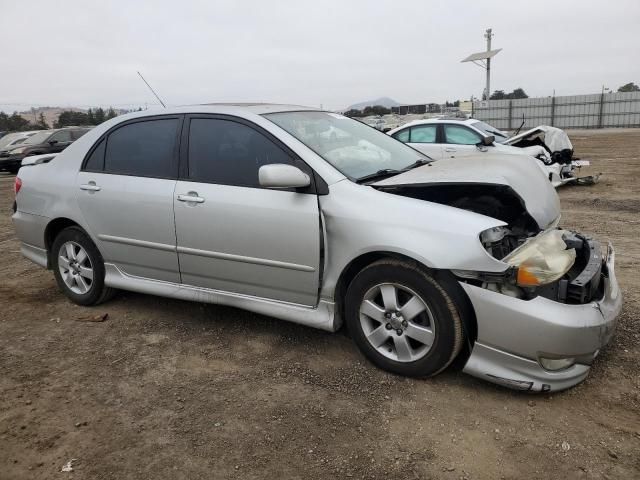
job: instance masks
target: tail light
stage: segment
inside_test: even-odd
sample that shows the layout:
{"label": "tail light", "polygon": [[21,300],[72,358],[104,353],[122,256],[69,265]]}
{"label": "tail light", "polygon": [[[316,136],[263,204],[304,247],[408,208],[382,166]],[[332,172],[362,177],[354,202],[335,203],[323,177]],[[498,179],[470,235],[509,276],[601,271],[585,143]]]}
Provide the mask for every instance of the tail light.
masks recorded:
{"label": "tail light", "polygon": [[22,181],[17,175],[15,178],[14,191],[16,196],[20,190],[22,186]]}

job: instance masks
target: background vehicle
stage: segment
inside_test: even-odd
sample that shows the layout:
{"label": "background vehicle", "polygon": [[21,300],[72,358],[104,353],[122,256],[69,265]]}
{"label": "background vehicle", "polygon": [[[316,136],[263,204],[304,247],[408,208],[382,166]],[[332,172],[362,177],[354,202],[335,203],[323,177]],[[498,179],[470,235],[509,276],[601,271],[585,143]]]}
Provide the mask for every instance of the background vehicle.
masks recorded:
{"label": "background vehicle", "polygon": [[[61,290],[78,305],[96,305],[110,296],[114,288],[234,306],[333,332],[345,321],[358,347],[377,366],[402,375],[427,376],[438,374],[456,359],[473,375],[514,388],[537,391],[565,389],[585,379],[594,358],[611,337],[622,300],[615,277],[613,249],[603,258],[599,243],[582,235],[557,229],[560,211],[558,197],[532,157],[511,163],[498,153],[432,163],[420,153],[359,122],[336,114],[301,107],[263,104],[250,106],[216,105],[138,112],[103,123],[50,161],[23,166],[16,178],[16,211],[13,218],[24,256],[52,271]],[[323,134],[333,128],[342,132],[340,139]]]}
{"label": "background vehicle", "polygon": [[[505,153],[532,156],[541,161],[543,165],[542,169],[553,185],[556,187],[575,180],[574,171],[578,165],[574,165],[570,162],[560,162],[542,144],[530,142],[517,146],[509,145],[510,137],[504,132],[476,119],[439,118],[414,121],[392,130],[387,133],[399,140],[428,155],[435,160],[465,157],[471,155],[475,156],[482,151],[490,153],[495,150]],[[486,141],[492,137],[494,141]]]}
{"label": "background vehicle", "polygon": [[22,143],[28,138],[39,132],[40,131],[29,131],[27,132],[18,132],[10,133],[0,138],[0,153],[3,151],[10,151],[13,147]]}
{"label": "background vehicle", "polygon": [[41,131],[31,136],[19,145],[7,150],[0,151],[0,171],[5,170],[13,173],[17,172],[20,167],[23,158],[32,155],[37,155],[61,152],[67,147],[91,129],[87,127],[68,127],[63,129],[47,130]]}

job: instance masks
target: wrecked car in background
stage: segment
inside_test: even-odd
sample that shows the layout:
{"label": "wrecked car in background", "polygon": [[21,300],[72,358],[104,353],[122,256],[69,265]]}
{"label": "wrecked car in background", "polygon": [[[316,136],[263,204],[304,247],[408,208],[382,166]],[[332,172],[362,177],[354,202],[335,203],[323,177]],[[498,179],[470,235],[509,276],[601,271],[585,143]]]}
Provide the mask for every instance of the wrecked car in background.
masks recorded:
{"label": "wrecked car in background", "polygon": [[581,167],[590,165],[590,161],[574,158],[573,146],[566,132],[559,128],[542,125],[515,135],[504,140],[503,144],[525,149],[538,146],[542,146],[545,150],[545,155],[537,157],[545,163],[549,169],[553,169],[552,175],[561,184],[574,183],[588,185],[597,183],[601,174],[579,177],[578,172]]}
{"label": "wrecked car in background", "polygon": [[558,229],[560,209],[558,196],[533,157],[524,156],[512,162],[497,150],[436,163],[419,152],[359,122],[337,114],[298,106],[260,104],[193,106],[127,114],[101,124],[50,160],[22,166],[15,181],[17,209],[12,217],[24,257],[52,270],[59,287],[73,302],[89,306],[105,301],[118,289],[236,307],[334,332],[345,322],[358,348],[374,365],[397,374],[415,377],[435,376],[456,361],[468,373],[491,382],[526,391],[564,390],[587,377],[592,362],[613,334],[622,299],[614,273],[614,250],[581,233]]}
{"label": "wrecked car in background", "polygon": [[537,158],[542,164],[542,169],[555,188],[570,182],[595,183],[598,177],[588,177],[578,178],[576,174],[581,167],[589,164],[584,161],[572,160],[573,149],[566,133],[552,127],[539,127],[513,137],[481,121],[474,119],[448,118],[435,118],[414,121],[389,131],[388,134],[437,160],[441,159],[458,158],[495,150],[503,153],[522,154]]}

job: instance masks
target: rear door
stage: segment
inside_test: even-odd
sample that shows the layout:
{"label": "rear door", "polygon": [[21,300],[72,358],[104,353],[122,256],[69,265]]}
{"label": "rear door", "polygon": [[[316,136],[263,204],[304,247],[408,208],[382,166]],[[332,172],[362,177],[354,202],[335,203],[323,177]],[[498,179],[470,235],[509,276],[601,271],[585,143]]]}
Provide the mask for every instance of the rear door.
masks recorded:
{"label": "rear door", "polygon": [[224,291],[311,306],[317,304],[320,266],[320,226],[318,201],[313,189],[295,190],[280,190],[261,188],[258,181],[258,169],[263,165],[275,163],[292,164],[312,174],[308,167],[280,142],[251,122],[233,117],[194,115],[187,117],[182,140],[181,177],[177,184],[174,198],[177,245],[182,283]]}
{"label": "rear door", "polygon": [[77,177],[76,185],[78,202],[85,221],[106,262],[115,264],[121,271],[130,275],[179,283],[179,276],[173,208],[173,200],[178,168],[178,142],[183,116],[143,117],[120,125],[94,145]]}
{"label": "rear door", "polygon": [[473,155],[481,152],[476,145],[482,141],[482,136],[471,129],[461,124],[443,123],[444,135],[444,158],[458,158]]}

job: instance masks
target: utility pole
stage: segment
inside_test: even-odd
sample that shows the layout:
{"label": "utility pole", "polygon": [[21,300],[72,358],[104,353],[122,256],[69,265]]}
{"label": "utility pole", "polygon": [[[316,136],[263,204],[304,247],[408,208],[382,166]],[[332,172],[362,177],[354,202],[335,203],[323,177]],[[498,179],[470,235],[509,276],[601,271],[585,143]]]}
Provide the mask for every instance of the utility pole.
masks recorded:
{"label": "utility pole", "polygon": [[[489,100],[491,94],[490,85],[490,77],[491,57],[487,57],[486,62],[486,97],[485,95],[486,100]],[[487,46],[486,50],[488,54],[491,50],[491,40],[493,35],[492,32],[492,28],[488,28],[485,33],[485,37],[487,41]]]}
{"label": "utility pole", "polygon": [[502,50],[501,48],[493,50],[491,50],[491,42],[493,35],[492,28],[488,28],[485,33],[486,43],[486,50],[484,51],[472,54],[461,61],[464,62],[471,62],[486,70],[486,83],[484,91],[484,96],[487,101],[491,95],[490,78],[490,73],[491,59]]}

